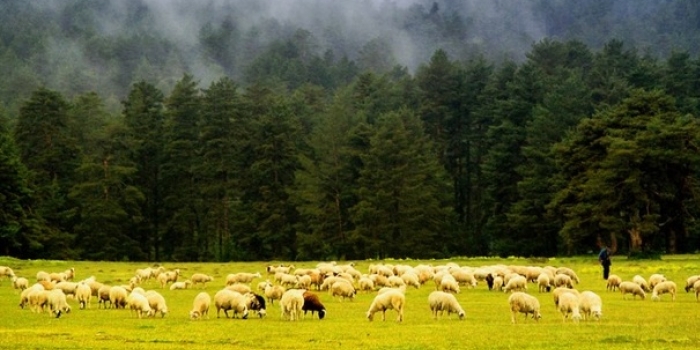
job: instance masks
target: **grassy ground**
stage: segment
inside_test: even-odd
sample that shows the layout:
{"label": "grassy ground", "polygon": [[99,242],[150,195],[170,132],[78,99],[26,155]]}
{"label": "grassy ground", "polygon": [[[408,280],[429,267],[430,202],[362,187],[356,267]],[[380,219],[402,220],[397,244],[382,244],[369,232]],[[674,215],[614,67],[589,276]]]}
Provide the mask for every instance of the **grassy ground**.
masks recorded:
{"label": "grassy ground", "polygon": [[[666,256],[660,261],[627,261],[619,257],[613,261],[612,272],[629,281],[637,273],[647,278],[653,273],[661,273],[677,283],[680,290],[674,303],[667,294],[658,302],[623,299],[620,294],[606,291],[600,268],[595,258],[552,259],[546,262],[521,259],[485,259],[451,260],[461,265],[476,266],[495,264],[568,266],[576,270],[582,282],[577,289],[597,292],[603,298],[603,318],[602,322],[563,323],[560,314],[555,310],[551,295],[537,292],[537,287],[531,284],[528,292],[539,298],[542,306],[542,319],[537,323],[531,320],[512,325],[506,293],[489,291],[483,283],[475,289],[463,289],[457,297],[467,313],[466,319],[461,321],[456,317],[433,320],[427,305],[427,296],[433,290],[432,285],[407,290],[407,305],[404,323],[394,322],[396,313],[387,311],[387,321],[368,322],[364,315],[374,294],[359,294],[354,302],[338,302],[325,293],[319,294],[328,311],[327,319],[307,318],[298,322],[282,321],[278,304],[268,307],[268,316],[263,319],[217,319],[213,311],[210,320],[192,321],[187,317],[194,297],[202,290],[160,290],[154,281],[146,282],[143,289],[158,289],[166,299],[171,313],[164,318],[137,319],[125,310],[99,310],[94,299],[90,310],[80,310],[75,300],[68,300],[74,311],[58,319],[18,308],[19,292],[12,289],[9,279],[0,280],[0,349],[171,349],[176,348],[199,349],[388,349],[594,349],[598,348],[631,349],[697,349],[700,327],[700,305],[693,294],[683,290],[687,276],[700,273],[700,256]],[[145,263],[24,261],[0,258],[0,264],[12,267],[17,275],[33,279],[38,271],[60,272],[75,266],[77,280],[95,275],[98,281],[109,284],[121,284],[134,274],[135,269],[149,266]],[[261,272],[263,276],[267,262],[253,263],[167,263],[166,268],[179,268],[185,278],[198,271],[212,275],[216,278],[205,290],[212,295],[223,287],[226,274],[237,272]],[[365,261],[355,265],[360,271],[366,272],[371,262]],[[314,267],[316,262],[296,263],[296,267]],[[420,261],[386,261],[417,265]],[[429,261],[435,266],[448,261]]]}

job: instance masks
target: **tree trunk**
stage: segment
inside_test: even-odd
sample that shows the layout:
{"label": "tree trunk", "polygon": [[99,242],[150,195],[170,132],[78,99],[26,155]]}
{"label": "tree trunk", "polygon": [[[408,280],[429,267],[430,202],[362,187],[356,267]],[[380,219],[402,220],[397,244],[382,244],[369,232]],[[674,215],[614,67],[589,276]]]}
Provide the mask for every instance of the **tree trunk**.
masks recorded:
{"label": "tree trunk", "polygon": [[629,251],[630,253],[635,252],[640,252],[642,249],[642,245],[643,241],[642,240],[641,233],[637,227],[628,230],[629,236],[630,236],[629,247]]}

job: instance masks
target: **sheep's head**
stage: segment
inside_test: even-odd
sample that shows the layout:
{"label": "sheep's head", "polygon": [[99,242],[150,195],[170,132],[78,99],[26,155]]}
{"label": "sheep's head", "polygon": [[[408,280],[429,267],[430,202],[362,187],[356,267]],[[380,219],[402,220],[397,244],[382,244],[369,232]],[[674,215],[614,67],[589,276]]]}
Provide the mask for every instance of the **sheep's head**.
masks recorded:
{"label": "sheep's head", "polygon": [[532,318],[536,321],[539,321],[537,320],[541,319],[541,315],[539,311],[537,310],[533,312],[533,314]]}
{"label": "sheep's head", "polygon": [[195,310],[190,312],[190,319],[193,320],[198,320],[201,315],[202,314],[198,311]]}
{"label": "sheep's head", "polygon": [[460,312],[458,314],[460,320],[461,320],[465,319],[466,315],[465,311],[464,310],[460,310]]}
{"label": "sheep's head", "polygon": [[322,309],[318,311],[319,319],[323,319],[326,315],[326,310],[324,309]]}
{"label": "sheep's head", "polygon": [[373,321],[373,317],[374,315],[373,313],[368,311],[366,315],[366,316],[369,321]]}

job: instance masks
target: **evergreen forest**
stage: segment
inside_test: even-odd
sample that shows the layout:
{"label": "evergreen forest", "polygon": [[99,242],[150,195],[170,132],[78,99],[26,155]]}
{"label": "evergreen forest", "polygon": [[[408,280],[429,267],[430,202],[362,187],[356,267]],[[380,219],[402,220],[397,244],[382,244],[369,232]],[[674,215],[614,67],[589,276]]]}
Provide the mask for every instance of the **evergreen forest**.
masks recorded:
{"label": "evergreen forest", "polygon": [[618,254],[649,256],[664,253],[693,253],[700,249],[700,205],[700,46],[700,3],[692,0],[589,0],[574,2],[559,0],[388,1],[256,0],[165,1],[3,0],[0,9],[0,254],[25,259],[164,261],[223,261],[441,258],[460,256],[559,256],[594,253],[605,243]]}

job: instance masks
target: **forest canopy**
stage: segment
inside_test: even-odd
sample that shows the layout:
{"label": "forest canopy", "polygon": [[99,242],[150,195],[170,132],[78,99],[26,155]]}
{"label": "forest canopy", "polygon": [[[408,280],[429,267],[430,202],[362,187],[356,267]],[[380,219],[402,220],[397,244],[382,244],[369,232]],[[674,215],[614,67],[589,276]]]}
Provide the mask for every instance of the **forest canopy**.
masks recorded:
{"label": "forest canopy", "polygon": [[700,5],[690,1],[519,1],[416,1],[411,4],[381,0],[334,3],[336,8],[321,0],[173,2],[139,0],[122,2],[11,0],[0,3],[0,177],[0,254],[24,258],[173,261],[288,260],[414,258],[497,255],[548,256],[589,253],[604,243],[623,254],[641,254],[695,252],[700,245],[700,231],[695,222],[700,169],[700,62],[698,51]]}

